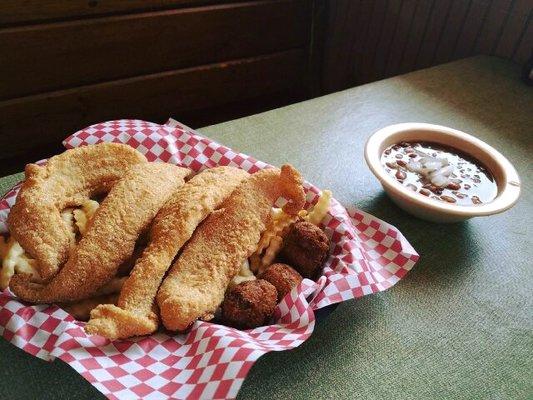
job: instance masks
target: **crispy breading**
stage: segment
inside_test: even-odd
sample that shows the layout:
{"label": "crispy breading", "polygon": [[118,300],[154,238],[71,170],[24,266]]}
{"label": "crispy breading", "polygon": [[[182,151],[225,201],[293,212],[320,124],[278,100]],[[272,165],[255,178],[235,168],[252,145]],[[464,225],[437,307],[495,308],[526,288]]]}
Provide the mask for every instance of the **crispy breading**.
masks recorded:
{"label": "crispy breading", "polygon": [[280,263],[276,263],[271,265],[258,277],[269,282],[276,288],[278,295],[278,302],[282,300],[285,296],[289,292],[303,280],[302,276],[297,271],[287,264]]}
{"label": "crispy breading", "polygon": [[243,282],[230,289],[226,294],[221,306],[221,312],[222,322],[226,325],[235,327],[239,329],[251,329],[263,325],[268,322],[272,315],[276,306],[278,295],[276,287],[266,280],[260,279]]}
{"label": "crispy breading", "polygon": [[198,318],[211,319],[216,309],[222,302],[226,288],[243,263],[256,249],[261,233],[265,228],[273,204],[281,196],[290,201],[283,209],[290,214],[295,214],[302,208],[305,198],[300,174],[291,166],[285,165],[280,169],[267,169],[254,174],[240,185],[223,204],[220,209],[212,213],[196,230],[162,284],[156,297],[163,323],[167,329],[180,331],[186,329]]}
{"label": "crispy breading", "polygon": [[136,241],[141,234],[149,225],[159,210],[178,187],[182,185],[190,170],[163,163],[146,163],[134,166],[127,171],[122,179],[115,184],[96,212],[88,227],[86,234],[80,241],[59,273],[46,285],[32,284],[26,275],[14,275],[10,284],[12,291],[21,299],[35,303],[68,302],[89,297],[114,277],[119,266],[129,258],[133,252]]}
{"label": "crispy breading", "polygon": [[246,172],[232,167],[217,167],[200,173],[180,188],[157,214],[149,234],[150,241],[123,287],[117,305],[108,304],[99,306],[91,312],[91,318],[85,328],[88,333],[101,335],[113,339],[149,334],[157,329],[159,321],[157,314],[153,312],[154,299],[165,274],[179,250],[192,235],[197,226],[226,199],[239,184],[250,175]]}
{"label": "crispy breading", "polygon": [[316,279],[323,267],[329,253],[330,241],[324,232],[318,227],[310,222],[304,221],[299,221],[291,226],[284,240],[284,244],[280,254],[280,258],[289,264],[305,278]]}
{"label": "crispy breading", "polygon": [[31,257],[37,260],[36,268],[41,278],[48,279],[55,275],[62,264],[66,262],[71,248],[75,242],[70,228],[62,219],[60,213],[65,208],[79,205],[93,195],[107,192],[123,176],[125,171],[134,165],[147,162],[146,158],[138,151],[127,145],[111,143],[110,142],[68,150],[61,154],[50,158],[45,166],[39,166],[35,164],[27,164],[25,171],[25,180],[18,195],[16,203],[12,208],[7,221],[10,233]]}

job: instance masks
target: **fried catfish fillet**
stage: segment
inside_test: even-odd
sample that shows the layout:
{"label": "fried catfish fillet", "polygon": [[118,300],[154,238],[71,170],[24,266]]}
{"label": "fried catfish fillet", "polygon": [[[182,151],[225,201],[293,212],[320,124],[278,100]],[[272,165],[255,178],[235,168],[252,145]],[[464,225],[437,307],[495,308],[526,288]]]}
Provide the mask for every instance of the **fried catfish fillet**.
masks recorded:
{"label": "fried catfish fillet", "polygon": [[153,308],[156,294],[165,274],[179,250],[189,240],[197,226],[226,199],[243,180],[249,177],[248,172],[232,167],[217,167],[199,173],[179,189],[158,213],[150,230],[150,241],[123,287],[117,304],[102,304],[91,311],[91,319],[85,328],[88,333],[101,335],[113,339],[149,334],[157,330],[159,319]]}
{"label": "fried catfish fillet", "polygon": [[15,204],[11,210],[7,222],[10,233],[14,238],[31,257],[37,260],[36,268],[42,279],[47,280],[56,274],[60,266],[66,262],[71,248],[74,244],[74,238],[68,226],[62,219],[60,214],[62,210],[68,207],[78,206],[94,195],[108,192],[115,183],[123,176],[125,171],[134,165],[147,163],[146,157],[128,145],[112,143],[102,143],[68,150],[61,154],[53,157],[43,166],[28,164],[25,169],[25,180],[20,190]]}
{"label": "fried catfish fillet", "polygon": [[145,163],[131,167],[125,174],[123,178],[115,184],[96,212],[88,227],[86,234],[76,247],[63,267],[51,281],[43,285],[29,282],[27,275],[17,275],[11,280],[10,289],[23,300],[35,303],[69,302],[89,297],[114,277],[120,265],[126,261],[133,253],[136,241],[147,228],[159,210],[176,190],[184,183],[184,178],[190,174],[190,170],[163,163]]}
{"label": "fried catfish fillet", "polygon": [[220,209],[214,212],[199,226],[164,280],[157,294],[157,301],[163,323],[167,329],[181,331],[186,329],[197,319],[211,319],[216,309],[222,302],[227,286],[242,264],[255,250],[261,234],[265,229],[273,204],[282,195],[288,202],[283,209],[293,216],[303,207],[305,198],[300,174],[291,165],[285,165],[280,169],[267,169],[254,174],[240,185],[223,204]]}

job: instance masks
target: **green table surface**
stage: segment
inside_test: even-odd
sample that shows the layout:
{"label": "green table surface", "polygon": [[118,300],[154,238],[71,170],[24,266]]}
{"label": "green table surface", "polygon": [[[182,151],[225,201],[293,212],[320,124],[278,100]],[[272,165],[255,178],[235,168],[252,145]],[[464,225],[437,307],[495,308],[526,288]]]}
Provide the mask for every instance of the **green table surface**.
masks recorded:
{"label": "green table surface", "polygon": [[[398,227],[421,255],[420,261],[406,277],[388,291],[341,304],[336,311],[318,325],[310,339],[296,350],[265,355],[252,368],[239,394],[242,399],[272,398],[277,399],[359,398],[386,399],[533,399],[533,304],[532,182],[533,90],[519,80],[520,68],[507,61],[488,57],[476,57],[362,86],[264,113],[200,129],[202,133],[233,148],[275,165],[291,162],[316,186],[332,189],[336,198],[346,205],[353,204]],[[366,139],[376,130],[389,124],[414,121],[442,124],[471,133],[500,150],[516,167],[523,181],[523,192],[518,204],[506,213],[451,225],[440,225],[417,220],[399,209],[390,201],[364,163],[363,150]],[[103,396],[62,361],[47,363],[32,357],[0,339],[0,397],[7,399],[95,399]],[[5,191],[20,175],[0,179],[0,190]]]}

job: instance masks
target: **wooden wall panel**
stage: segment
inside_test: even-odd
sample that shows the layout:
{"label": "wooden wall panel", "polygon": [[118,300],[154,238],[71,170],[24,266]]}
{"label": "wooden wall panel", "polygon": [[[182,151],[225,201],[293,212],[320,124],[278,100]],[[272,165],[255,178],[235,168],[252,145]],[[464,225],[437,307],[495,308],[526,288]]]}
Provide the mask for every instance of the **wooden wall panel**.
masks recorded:
{"label": "wooden wall panel", "polygon": [[529,18],[525,27],[521,38],[514,52],[513,59],[518,60],[526,60],[533,55],[533,15],[530,14]]}
{"label": "wooden wall panel", "polygon": [[[439,44],[442,40],[441,33],[445,27],[446,21],[452,9],[453,2],[449,0],[434,0],[433,7],[429,17],[425,32],[423,36],[421,46],[416,57],[416,68],[425,68],[431,66]],[[393,0],[397,2],[402,0]]]}
{"label": "wooden wall panel", "polygon": [[[324,91],[329,92],[450,61],[478,54],[495,55],[511,59],[522,65],[531,55],[533,38],[532,30],[533,0],[369,0],[353,1],[331,0],[330,7],[335,12],[329,16],[326,40],[326,48],[323,72]],[[362,20],[358,17],[352,17],[351,23],[345,21],[346,16],[355,14],[367,16]],[[335,48],[351,49],[350,53],[341,55]]]}
{"label": "wooden wall panel", "polygon": [[[380,34],[386,15],[388,0],[374,0],[374,4],[366,38],[363,49],[362,57],[354,62],[354,67],[357,72],[357,75],[361,77],[361,81],[368,81],[373,80],[373,65],[376,53],[377,53],[377,47],[381,36]],[[346,55],[347,59],[350,55]]]}
{"label": "wooden wall panel", "polygon": [[491,0],[478,3],[473,6],[471,3],[465,20],[461,28],[457,42],[455,46],[454,52],[451,58],[454,59],[458,59],[466,57],[469,55],[474,53],[474,47],[478,39],[481,32],[481,28],[486,20],[490,7]]}
{"label": "wooden wall panel", "polygon": [[[333,2],[327,2],[328,6],[326,22],[327,36],[323,56],[323,69],[330,72],[324,76],[322,84],[332,90],[343,88],[346,81],[351,78],[353,65],[349,62],[356,58],[349,56],[354,53],[360,54],[365,43],[366,36],[362,32],[367,31],[369,26],[373,8],[373,2],[369,1],[353,0],[340,0]],[[358,30],[353,29],[353,25],[362,28]],[[337,29],[330,29],[336,24]]]}
{"label": "wooden wall panel", "polygon": [[132,12],[151,11],[179,6],[186,6],[203,5],[221,2],[216,0],[2,0],[0,3],[0,26],[26,23],[38,23],[51,20],[60,20],[84,17],[98,16],[128,12]]}
{"label": "wooden wall panel", "polygon": [[202,126],[285,105],[320,93],[320,75],[326,0],[6,0],[0,3],[0,157],[0,174],[12,173],[21,169],[25,163],[59,152],[61,140],[67,135],[85,126],[104,120],[119,118],[138,118],[161,122],[172,116],[191,126]]}
{"label": "wooden wall panel", "polygon": [[[349,72],[352,73],[356,72],[359,67],[355,61],[364,55],[368,39],[372,32],[372,16],[377,5],[374,1],[368,1],[362,0],[357,9],[358,20],[354,25],[360,28],[352,35],[356,39],[352,41],[351,52],[343,53],[342,57],[349,60]],[[354,55],[350,60],[350,54]],[[342,88],[342,82],[338,85]]]}
{"label": "wooden wall panel", "polygon": [[459,36],[462,28],[465,24],[465,20],[472,5],[472,0],[454,0],[450,8],[449,13],[444,23],[444,25],[440,33],[439,42],[436,47],[437,49],[434,57],[431,63],[438,64],[443,63],[450,59],[459,40]]}
{"label": "wooden wall panel", "polygon": [[481,54],[489,54],[493,53],[495,45],[497,45],[500,35],[504,27],[506,16],[509,14],[512,0],[492,0],[490,3],[490,7],[486,18],[480,29],[474,52]]}
{"label": "wooden wall panel", "polygon": [[303,0],[291,1],[263,1],[157,12],[10,28],[0,30],[0,55],[7,55],[0,64],[0,76],[10,79],[0,79],[0,99],[13,98],[48,91],[122,78],[247,57],[304,46],[309,42],[310,16],[310,2]]}
{"label": "wooden wall panel", "polygon": [[387,71],[388,76],[392,76],[396,73],[404,73],[412,70],[416,68],[416,57],[422,45],[423,39],[429,23],[429,18],[433,9],[433,0],[417,0],[414,14],[410,23],[411,25],[408,36],[404,39],[405,43],[400,65],[397,70],[391,70]]}
{"label": "wooden wall panel", "polygon": [[405,0],[401,5],[400,11],[393,36],[393,37],[384,71],[381,74],[390,75],[399,70],[402,59],[402,56],[406,50],[407,40],[412,28],[413,16],[417,9],[417,0]]}
{"label": "wooden wall panel", "polygon": [[523,33],[527,24],[527,20],[531,18],[531,10],[533,7],[533,0],[516,0],[507,15],[505,23],[501,32],[501,35],[495,48],[494,53],[499,56],[506,58],[513,58],[514,52],[520,41],[522,33]]}
{"label": "wooden wall panel", "polygon": [[306,62],[306,53],[302,50],[293,50],[265,56],[257,57],[175,71],[170,71],[139,77],[120,80],[0,102],[0,140],[1,156],[5,158],[23,155],[37,148],[59,143],[68,134],[95,122],[119,118],[137,118],[161,122],[171,116],[188,123],[187,116],[201,110],[217,107],[234,102],[285,91],[295,93],[301,89]]}
{"label": "wooden wall panel", "polygon": [[372,69],[369,76],[371,80],[379,79],[385,72],[386,62],[391,49],[391,45],[400,21],[402,2],[389,1],[387,7],[386,13],[380,33],[375,55]]}

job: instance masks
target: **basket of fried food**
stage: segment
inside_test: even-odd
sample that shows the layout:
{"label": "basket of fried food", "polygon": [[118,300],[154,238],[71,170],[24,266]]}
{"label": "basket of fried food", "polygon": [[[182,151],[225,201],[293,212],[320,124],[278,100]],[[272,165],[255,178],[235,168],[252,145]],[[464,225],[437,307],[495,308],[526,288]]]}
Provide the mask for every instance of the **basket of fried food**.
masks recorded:
{"label": "basket of fried food", "polygon": [[276,305],[305,278],[317,280],[330,251],[330,240],[319,226],[329,207],[331,192],[324,190],[315,206],[306,211],[302,176],[290,165],[260,170],[252,174],[231,166],[209,168],[196,173],[170,163],[149,162],[144,155],[128,145],[116,143],[101,143],[71,149],[51,158],[44,165],[28,164],[25,170],[25,178],[7,220],[9,234],[1,237],[0,246],[0,288],[7,288],[21,300],[34,304],[56,304],[85,323],[85,332],[111,339],[122,339],[154,333],[159,329],[177,332],[187,331],[197,320],[212,321],[240,329],[251,329],[271,323]]}

